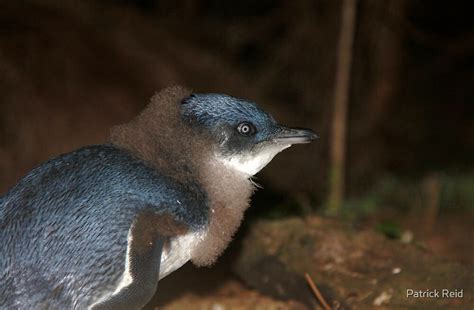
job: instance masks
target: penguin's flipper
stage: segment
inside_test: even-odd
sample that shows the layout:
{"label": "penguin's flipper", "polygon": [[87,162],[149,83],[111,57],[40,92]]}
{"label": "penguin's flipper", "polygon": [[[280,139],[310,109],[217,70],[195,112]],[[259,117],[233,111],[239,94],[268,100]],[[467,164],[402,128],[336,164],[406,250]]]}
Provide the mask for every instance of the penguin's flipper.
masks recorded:
{"label": "penguin's flipper", "polygon": [[177,234],[182,233],[184,229],[183,225],[178,224],[174,221],[169,216],[152,214],[147,212],[139,215],[130,230],[128,238],[129,242],[129,247],[127,250],[127,263],[126,277],[129,279],[127,285],[119,289],[108,298],[96,304],[92,308],[93,310],[124,309],[140,309],[145,306],[147,302],[151,300],[156,290],[159,279],[161,256],[163,248],[171,236]]}

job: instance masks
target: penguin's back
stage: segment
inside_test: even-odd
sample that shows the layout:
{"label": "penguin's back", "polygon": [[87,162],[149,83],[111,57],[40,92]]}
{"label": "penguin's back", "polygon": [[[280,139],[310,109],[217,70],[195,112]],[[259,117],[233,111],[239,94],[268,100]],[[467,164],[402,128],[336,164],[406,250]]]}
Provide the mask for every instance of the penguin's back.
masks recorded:
{"label": "penguin's back", "polygon": [[127,248],[127,235],[134,220],[140,212],[171,215],[176,221],[186,224],[190,230],[198,230],[207,224],[206,196],[200,189],[199,184],[191,182],[184,187],[171,177],[150,166],[121,149],[111,145],[98,145],[88,147],[57,157],[32,170],[15,186],[0,199],[0,304],[0,308],[23,308],[44,306],[50,308],[81,308],[114,288],[124,272],[124,259]]}

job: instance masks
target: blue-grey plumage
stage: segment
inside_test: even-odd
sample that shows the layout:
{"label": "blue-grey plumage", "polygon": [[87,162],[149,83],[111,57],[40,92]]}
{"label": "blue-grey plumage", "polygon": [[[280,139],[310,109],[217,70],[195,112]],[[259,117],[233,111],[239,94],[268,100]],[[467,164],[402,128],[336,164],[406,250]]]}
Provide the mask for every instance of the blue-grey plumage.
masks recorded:
{"label": "blue-grey plumage", "polygon": [[123,151],[111,145],[99,145],[87,147],[52,160],[33,170],[8,192],[1,207],[0,240],[2,251],[0,266],[0,308],[18,308],[31,309],[57,301],[60,309],[73,305],[79,309],[84,308],[108,290],[112,290],[123,272],[123,263],[114,261],[119,257],[125,257],[127,246],[127,235],[130,227],[137,214],[148,212],[159,214],[170,214],[178,221],[188,224],[192,230],[198,230],[206,225],[208,210],[199,207],[206,204],[206,196],[196,187],[195,191],[184,190],[173,180]]}
{"label": "blue-grey plumage", "polygon": [[113,128],[109,144],[89,146],[53,159],[32,170],[0,199],[0,309],[88,309],[140,309],[150,300],[160,279],[190,260],[198,265],[211,264],[227,245],[239,225],[253,188],[250,178],[271,160],[275,154],[292,144],[308,142],[316,137],[310,130],[292,129],[278,125],[273,118],[253,103],[220,94],[191,94],[187,90],[176,87],[166,89],[155,96],[147,108],[132,122]]}

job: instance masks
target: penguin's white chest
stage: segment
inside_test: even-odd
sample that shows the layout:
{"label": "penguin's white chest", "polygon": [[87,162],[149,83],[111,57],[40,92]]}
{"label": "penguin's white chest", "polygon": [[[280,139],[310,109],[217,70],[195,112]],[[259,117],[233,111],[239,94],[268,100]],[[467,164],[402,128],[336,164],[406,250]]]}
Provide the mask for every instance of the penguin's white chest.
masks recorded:
{"label": "penguin's white chest", "polygon": [[165,246],[162,252],[161,258],[160,271],[159,278],[160,280],[179,268],[192,258],[193,251],[202,239],[204,234],[200,232],[194,232],[184,235],[175,237],[170,240],[169,244]]}
{"label": "penguin's white chest", "polygon": [[[161,254],[159,280],[160,280],[179,268],[192,258],[193,252],[205,236],[205,232],[194,232],[172,238],[164,247]],[[90,310],[97,304],[121,292],[121,290],[130,285],[134,280],[130,271],[131,269],[130,265],[131,261],[130,255],[131,251],[131,247],[133,240],[131,232],[131,228],[128,235],[127,250],[125,260],[125,266],[123,274],[113,293],[107,293],[96,300],[89,308]]]}

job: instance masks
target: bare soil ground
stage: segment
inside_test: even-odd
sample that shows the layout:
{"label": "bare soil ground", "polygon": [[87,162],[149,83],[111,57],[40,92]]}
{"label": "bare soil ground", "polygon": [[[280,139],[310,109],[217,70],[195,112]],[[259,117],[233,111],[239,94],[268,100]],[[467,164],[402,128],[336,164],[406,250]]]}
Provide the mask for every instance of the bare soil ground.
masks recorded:
{"label": "bare soil ground", "polygon": [[[149,309],[304,309],[321,309],[320,304],[310,290],[304,278],[304,273],[309,273],[328,302],[335,309],[452,309],[471,309],[473,304],[474,271],[472,261],[472,242],[468,241],[472,233],[471,216],[462,215],[445,216],[434,228],[433,233],[423,236],[408,219],[405,224],[414,234],[413,240],[408,243],[390,239],[374,230],[371,220],[356,224],[313,216],[303,219],[298,218],[268,221],[260,220],[249,226],[248,230],[242,232],[230,249],[214,267],[197,269],[189,264],[160,283],[156,298],[149,305]],[[407,298],[407,289],[420,290],[431,289],[457,291],[463,290],[463,298]]]}

